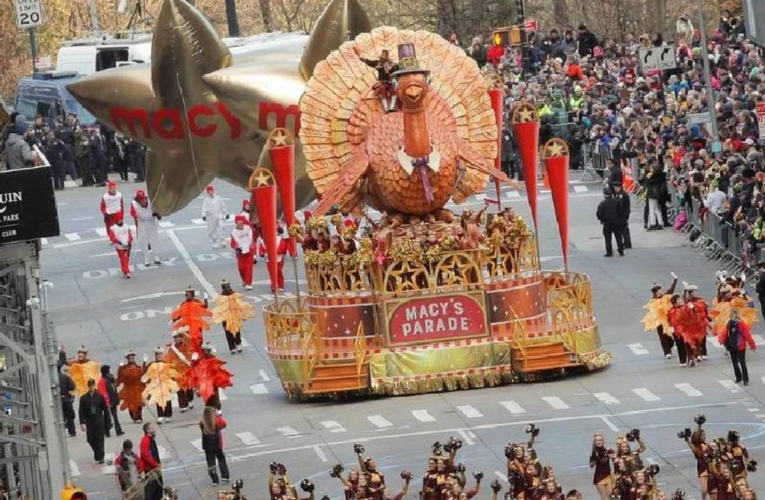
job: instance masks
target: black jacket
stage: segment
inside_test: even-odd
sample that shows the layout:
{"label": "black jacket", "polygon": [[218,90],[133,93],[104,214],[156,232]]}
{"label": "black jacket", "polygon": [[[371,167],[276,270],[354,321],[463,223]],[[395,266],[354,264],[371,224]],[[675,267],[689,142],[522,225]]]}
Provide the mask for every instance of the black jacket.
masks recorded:
{"label": "black jacket", "polygon": [[622,203],[613,197],[609,197],[600,202],[597,209],[596,214],[599,221],[605,225],[616,225],[621,224],[624,219],[622,212]]}
{"label": "black jacket", "polygon": [[622,191],[614,195],[614,197],[620,204],[620,208],[623,222],[627,222],[629,218],[631,210],[630,207],[630,197],[626,192]]}
{"label": "black jacket", "polygon": [[756,287],[756,291],[759,299],[761,302],[765,303],[765,272],[761,272],[759,276],[759,280]]}
{"label": "black jacket", "polygon": [[96,391],[93,393],[86,393],[80,397],[79,408],[78,414],[80,423],[90,427],[105,427],[104,412],[108,411],[105,400],[101,394]]}
{"label": "black jacket", "polygon": [[60,393],[61,397],[68,397],[72,395],[76,388],[76,386],[72,378],[68,375],[60,371],[59,376],[59,385]]}

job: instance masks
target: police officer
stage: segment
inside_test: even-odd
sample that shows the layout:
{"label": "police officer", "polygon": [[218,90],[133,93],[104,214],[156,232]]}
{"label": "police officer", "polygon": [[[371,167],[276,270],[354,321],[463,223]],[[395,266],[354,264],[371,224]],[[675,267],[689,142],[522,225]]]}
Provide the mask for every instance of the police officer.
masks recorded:
{"label": "police officer", "polygon": [[106,143],[100,131],[100,126],[96,125],[88,125],[89,136],[88,153],[88,161],[91,171],[95,177],[97,187],[102,187],[106,185],[108,160],[106,154]]}
{"label": "police officer", "polygon": [[621,207],[623,220],[622,221],[621,232],[623,243],[623,249],[632,249],[631,240],[631,236],[629,227],[630,207],[630,197],[623,189],[622,184],[615,184],[611,186],[615,197],[619,202]]}
{"label": "police officer", "polygon": [[619,255],[623,257],[624,253],[621,226],[624,219],[622,212],[622,208],[621,204],[613,195],[613,191],[609,187],[603,189],[604,199],[597,207],[596,216],[603,226],[603,233],[605,241],[606,253],[603,257],[612,257],[613,253],[611,237],[615,236]]}
{"label": "police officer", "polygon": [[60,396],[65,424],[69,436],[76,437],[75,414],[73,405],[76,386],[73,380],[69,374],[69,366],[63,365],[59,372],[59,382]]}

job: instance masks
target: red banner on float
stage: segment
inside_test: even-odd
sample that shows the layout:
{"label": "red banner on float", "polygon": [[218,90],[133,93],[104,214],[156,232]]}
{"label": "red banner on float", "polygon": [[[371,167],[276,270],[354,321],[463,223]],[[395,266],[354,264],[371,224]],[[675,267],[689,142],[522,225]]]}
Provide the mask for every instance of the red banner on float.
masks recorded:
{"label": "red banner on float", "polygon": [[488,335],[488,331],[483,295],[458,294],[454,295],[443,295],[414,299],[410,298],[395,305],[387,312],[390,345],[399,345],[425,343],[441,340],[453,340],[476,337],[484,337]]}
{"label": "red banner on float", "polygon": [[277,290],[277,220],[276,216],[277,210],[277,189],[273,175],[267,169],[259,168],[251,175],[249,185],[253,204],[256,208],[260,225],[260,233],[265,244],[268,257],[267,263],[272,290]]}
{"label": "red banner on float", "polygon": [[[504,93],[501,89],[493,88],[488,91],[491,103],[495,116],[498,134],[497,135],[497,155],[495,159],[495,169],[501,170],[502,152],[503,137],[504,131],[503,122],[504,100]],[[498,207],[501,208],[501,203],[500,180],[495,178],[494,181]]]}
{"label": "red banner on float", "polygon": [[513,130],[521,161],[528,200],[535,228],[537,227],[538,188],[537,177],[537,166],[539,158],[538,154],[540,125],[535,107],[527,102],[520,102],[513,114]]}
{"label": "red banner on float", "polygon": [[549,183],[558,226],[565,269],[568,269],[568,218],[569,152],[566,143],[559,139],[552,139],[544,145],[544,160],[547,178]]}
{"label": "red banner on float", "polygon": [[[295,191],[295,147],[294,140],[289,131],[283,128],[277,128],[272,131],[268,138],[269,150],[274,174],[279,194],[281,198],[285,221],[287,226],[286,231],[296,222],[295,215],[296,210]],[[296,256],[296,249],[295,238],[289,237],[289,254]]]}

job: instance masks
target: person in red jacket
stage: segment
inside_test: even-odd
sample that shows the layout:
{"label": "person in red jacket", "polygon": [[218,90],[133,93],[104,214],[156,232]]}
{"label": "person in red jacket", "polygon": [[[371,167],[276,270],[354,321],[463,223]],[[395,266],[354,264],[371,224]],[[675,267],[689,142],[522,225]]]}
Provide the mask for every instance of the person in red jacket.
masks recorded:
{"label": "person in red jacket", "polygon": [[219,485],[219,477],[216,468],[216,459],[217,464],[220,469],[220,475],[225,483],[230,480],[230,476],[223,448],[223,443],[222,430],[226,428],[227,424],[224,418],[220,415],[216,415],[216,409],[211,406],[206,406],[203,412],[203,416],[199,423],[202,436],[202,448],[205,454],[208,469],[208,473],[214,485]]}
{"label": "person in red jacket", "polygon": [[731,308],[730,315],[730,319],[726,327],[718,337],[718,342],[728,350],[733,366],[735,377],[735,382],[739,383],[743,381],[743,385],[747,386],[749,382],[749,376],[745,358],[747,344],[752,351],[756,350],[756,344],[750,332],[749,325],[740,319],[739,313],[737,309]]}
{"label": "person in red jacket", "polygon": [[492,48],[490,47],[487,53],[487,61],[491,64],[496,68],[501,61],[505,53],[505,49],[502,43],[502,38],[498,33],[494,36]]}
{"label": "person in red jacket", "polygon": [[107,185],[107,192],[102,197],[100,201],[100,210],[104,218],[104,222],[107,230],[108,231],[111,226],[115,224],[118,217],[121,218],[124,216],[124,207],[122,194],[117,189],[117,183],[111,180]]}
{"label": "person in red jacket", "polygon": [[144,500],[162,500],[164,486],[161,471],[161,462],[158,449],[155,438],[156,434],[156,430],[153,423],[148,422],[143,425],[144,435],[140,444],[140,455],[143,471],[150,476],[145,483]]}
{"label": "person in red jacket", "polygon": [[116,217],[115,225],[109,226],[108,235],[117,252],[123,274],[125,279],[131,279],[129,260],[130,258],[130,252],[133,241],[133,231],[129,226],[124,224],[122,215],[121,214]]}
{"label": "person in red jacket", "polygon": [[115,458],[114,463],[118,485],[123,493],[127,492],[139,482],[139,477],[144,471],[143,463],[139,456],[133,450],[133,444],[130,439],[126,439],[123,443],[123,448],[119,455]]}
{"label": "person in red jacket", "polygon": [[232,231],[231,236],[230,245],[236,252],[238,270],[243,283],[244,288],[248,290],[252,290],[252,280],[255,249],[255,241],[252,228],[247,219],[241,215],[235,216],[235,227]]}

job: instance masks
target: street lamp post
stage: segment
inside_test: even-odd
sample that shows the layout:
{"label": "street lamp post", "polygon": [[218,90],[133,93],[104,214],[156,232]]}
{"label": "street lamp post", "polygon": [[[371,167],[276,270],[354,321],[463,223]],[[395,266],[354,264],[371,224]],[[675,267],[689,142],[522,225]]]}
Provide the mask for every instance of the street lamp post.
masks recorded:
{"label": "street lamp post", "polygon": [[711,72],[709,58],[704,16],[703,9],[702,0],[697,0],[698,13],[700,26],[699,25],[701,50],[703,62],[708,103],[709,110],[712,142],[712,153],[719,153],[721,150],[715,102],[714,90],[712,86]]}
{"label": "street lamp post", "polygon": [[515,0],[516,25],[519,27],[520,33],[522,64],[522,75],[525,81],[528,74],[531,73],[530,62],[530,56],[527,38],[527,34],[525,28],[525,0]]}

